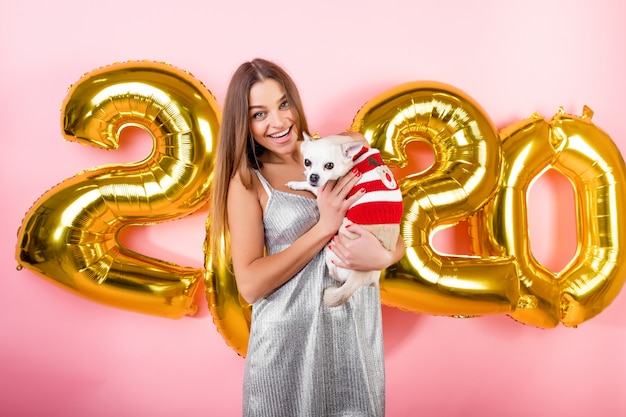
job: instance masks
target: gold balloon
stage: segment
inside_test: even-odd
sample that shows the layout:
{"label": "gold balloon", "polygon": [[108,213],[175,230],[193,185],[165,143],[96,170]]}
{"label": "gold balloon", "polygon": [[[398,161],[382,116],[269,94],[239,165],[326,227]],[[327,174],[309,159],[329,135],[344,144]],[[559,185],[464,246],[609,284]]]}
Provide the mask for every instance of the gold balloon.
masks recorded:
{"label": "gold balloon", "polygon": [[126,126],[139,126],[151,134],[154,145],[151,154],[142,161],[87,169],[55,186],[38,199],[27,213],[19,230],[16,257],[20,264],[47,279],[91,300],[130,310],[172,318],[196,314],[195,296],[204,272],[199,268],[184,267],[137,253],[122,246],[116,237],[124,226],[152,224],[187,216],[205,205],[212,176],[212,152],[218,131],[220,113],[214,97],[201,83],[188,73],[163,63],[140,61],[113,64],[86,74],[70,88],[62,106],[62,126],[64,139],[106,149],[116,149],[119,144],[119,134]]}
{"label": "gold balloon", "polygon": [[[251,322],[252,306],[239,295],[230,260],[225,258],[226,250],[221,250],[216,253],[211,253],[208,249],[210,241],[206,240],[205,245],[205,283],[208,305],[217,329],[229,346],[242,357],[246,356]],[[226,248],[231,242],[224,236],[223,240],[219,243],[219,247]],[[210,217],[207,221],[207,231],[211,226]]]}
{"label": "gold balloon", "polygon": [[372,99],[357,114],[350,129],[363,133],[372,146],[380,150],[385,162],[393,167],[404,167],[408,161],[406,146],[413,141],[422,141],[430,144],[435,154],[434,164],[423,173],[413,174],[399,180],[403,195],[404,210],[401,227],[407,250],[403,260],[383,272],[381,283],[382,300],[385,304],[413,312],[453,316],[471,316],[510,312],[517,307],[519,292],[518,272],[513,259],[507,256],[448,256],[437,253],[431,246],[431,238],[438,229],[451,226],[469,218],[488,202],[498,188],[501,168],[501,143],[494,125],[476,102],[461,91],[449,85],[433,82],[415,82],[397,86]]}
{"label": "gold balloon", "polygon": [[[521,273],[522,292],[534,300],[538,308],[517,310],[510,315],[520,322],[546,328],[553,327],[561,323],[567,326],[576,326],[600,313],[617,295],[624,283],[626,268],[624,260],[626,225],[624,221],[624,205],[626,193],[626,169],[623,158],[609,136],[591,122],[592,111],[585,106],[582,117],[568,115],[561,108],[550,122],[537,115],[502,130],[504,165],[501,186],[492,202],[473,219],[471,234],[483,236],[484,240],[474,239],[476,251],[503,255],[516,257]],[[547,169],[554,169],[569,179],[574,186],[577,218],[577,248],[575,258],[559,273],[552,272],[539,263],[532,254],[529,240],[526,202],[529,188],[533,181]]]}

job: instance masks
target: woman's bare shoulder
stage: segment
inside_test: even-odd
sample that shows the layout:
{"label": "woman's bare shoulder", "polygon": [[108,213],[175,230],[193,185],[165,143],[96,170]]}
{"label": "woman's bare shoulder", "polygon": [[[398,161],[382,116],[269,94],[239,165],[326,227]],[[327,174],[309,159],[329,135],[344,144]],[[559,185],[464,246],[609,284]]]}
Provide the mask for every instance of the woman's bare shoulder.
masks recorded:
{"label": "woman's bare shoulder", "polygon": [[266,193],[259,192],[262,188],[260,180],[255,173],[252,173],[250,180],[250,185],[246,186],[240,174],[236,172],[229,183],[228,195],[227,199],[230,204],[239,211],[250,209],[254,210],[265,205],[267,198]]}

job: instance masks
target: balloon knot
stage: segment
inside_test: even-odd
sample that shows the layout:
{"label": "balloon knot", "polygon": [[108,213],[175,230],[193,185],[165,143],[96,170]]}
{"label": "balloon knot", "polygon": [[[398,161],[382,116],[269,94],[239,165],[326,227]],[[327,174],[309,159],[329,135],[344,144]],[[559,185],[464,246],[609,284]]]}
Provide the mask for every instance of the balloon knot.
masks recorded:
{"label": "balloon knot", "polygon": [[582,118],[591,120],[594,114],[593,110],[586,105],[583,106]]}
{"label": "balloon knot", "polygon": [[518,309],[522,309],[537,308],[538,306],[538,302],[536,297],[531,295],[521,295],[517,301],[517,304],[516,308]]}

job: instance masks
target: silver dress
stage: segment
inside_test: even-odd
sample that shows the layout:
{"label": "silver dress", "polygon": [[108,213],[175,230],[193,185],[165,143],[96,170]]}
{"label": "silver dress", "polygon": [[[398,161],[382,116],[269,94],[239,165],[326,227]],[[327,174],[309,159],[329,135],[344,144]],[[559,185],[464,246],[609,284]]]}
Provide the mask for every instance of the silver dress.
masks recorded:
{"label": "silver dress", "polygon": [[[361,288],[341,307],[327,307],[322,302],[322,294],[325,287],[338,284],[330,277],[321,250],[299,273],[268,296],[256,302],[252,307],[251,329],[244,372],[243,401],[243,415],[247,417],[284,417],[383,416],[385,405],[385,377],[383,353],[382,324],[379,290],[370,286]],[[284,250],[318,221],[319,213],[315,199],[273,189],[263,177],[257,172],[269,196],[264,215],[264,222],[267,252],[271,254]]]}

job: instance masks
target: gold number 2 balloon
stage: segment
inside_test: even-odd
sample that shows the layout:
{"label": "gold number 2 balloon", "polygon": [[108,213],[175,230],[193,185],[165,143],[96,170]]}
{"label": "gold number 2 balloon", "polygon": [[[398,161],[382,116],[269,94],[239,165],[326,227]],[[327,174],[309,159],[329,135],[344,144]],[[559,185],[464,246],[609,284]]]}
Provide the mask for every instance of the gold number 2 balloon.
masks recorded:
{"label": "gold number 2 balloon", "polygon": [[92,168],[77,174],[54,187],[40,197],[26,214],[18,233],[17,257],[20,267],[26,267],[47,279],[91,300],[138,312],[175,318],[195,314],[194,296],[203,277],[202,269],[180,266],[131,251],[120,244],[117,238],[122,228],[129,225],[145,225],[179,218],[190,214],[206,204],[212,172],[212,151],[219,125],[219,109],[213,96],[203,85],[188,73],[163,63],[140,61],[114,64],[85,74],[69,91],[62,107],[62,126],[65,139],[107,149],[116,149],[119,144],[119,133],[127,126],[138,126],[148,131],[154,141],[151,154],[142,161]]}
{"label": "gold number 2 balloon", "polygon": [[356,115],[350,130],[359,131],[364,134],[372,146],[379,149],[385,162],[393,167],[405,167],[408,161],[405,146],[414,141],[428,142],[434,151],[434,163],[423,173],[413,174],[399,180],[403,195],[404,211],[401,226],[407,249],[405,257],[396,265],[384,271],[381,283],[381,294],[384,304],[415,312],[440,315],[469,316],[509,312],[516,307],[519,296],[519,282],[513,257],[448,256],[437,253],[431,245],[431,236],[440,228],[453,225],[470,217],[487,203],[498,187],[501,168],[501,143],[496,129],[477,103],[460,90],[448,85],[432,82],[414,82],[397,86],[370,100]]}

